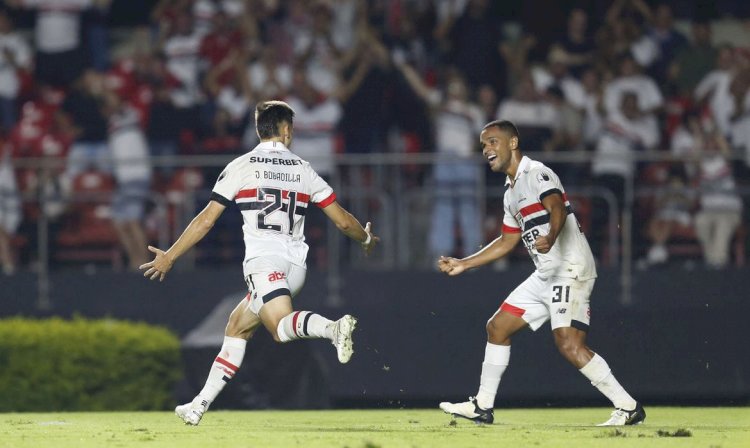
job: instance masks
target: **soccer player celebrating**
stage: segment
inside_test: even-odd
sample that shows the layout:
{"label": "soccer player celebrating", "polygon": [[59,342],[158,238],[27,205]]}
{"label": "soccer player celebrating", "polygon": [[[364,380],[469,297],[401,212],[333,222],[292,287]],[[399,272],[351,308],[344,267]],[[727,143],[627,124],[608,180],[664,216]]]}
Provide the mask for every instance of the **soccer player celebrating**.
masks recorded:
{"label": "soccer player celebrating", "polygon": [[372,233],[370,222],[364,228],[356,218],[339,205],[331,188],[308,164],[288,150],[292,141],[294,112],[286,103],[279,101],[265,101],[256,106],[256,131],[261,141],[254,149],[230,162],[219,176],[208,204],[192,221],[173,245],[166,252],[149,246],[149,250],[155,254],[154,260],[140,266],[147,278],[163,280],[177,259],[205,236],[225,209],[234,201],[242,214],[246,250],[243,269],[249,292],[234,309],[229,318],[222,347],[212,366],[204,387],[192,402],[176,407],[176,413],[186,424],[197,425],[212,402],[237,371],[243,360],[247,341],[262,323],[277,343],[304,338],[325,338],[331,340],[341,363],[347,363],[353,354],[352,333],[357,322],[353,316],[346,315],[335,322],[309,311],[293,311],[292,301],[303,285],[306,273],[305,264],[308,247],[304,240],[304,220],[310,204],[318,206],[345,235],[361,243],[363,251],[368,255],[380,239]]}
{"label": "soccer player celebrating", "polygon": [[519,147],[519,135],[514,123],[498,120],[485,125],[480,135],[482,152],[493,172],[505,173],[507,189],[504,196],[504,216],[501,236],[476,253],[462,259],[439,257],[438,268],[452,277],[467,270],[490,263],[510,253],[522,240],[536,266],[535,272],[513,291],[486,324],[488,338],[477,396],[461,403],[440,402],[440,408],[447,413],[481,423],[492,423],[495,397],[502,375],[509,363],[511,336],[526,327],[536,330],[550,319],[556,345],[561,354],[585,376],[612,402],[616,409],[602,426],[634,425],[643,422],[646,415],[643,407],[628,394],[615,378],[605,360],[585,344],[590,318],[590,296],[597,275],[593,255],[573,213],[565,192],[556,174],[543,164],[523,156]]}

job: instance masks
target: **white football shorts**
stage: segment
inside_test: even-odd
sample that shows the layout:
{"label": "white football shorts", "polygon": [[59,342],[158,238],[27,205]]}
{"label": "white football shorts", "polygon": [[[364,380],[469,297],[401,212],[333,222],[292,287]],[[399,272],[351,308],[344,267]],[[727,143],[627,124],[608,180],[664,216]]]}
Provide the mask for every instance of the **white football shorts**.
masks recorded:
{"label": "white football shorts", "polygon": [[563,277],[541,277],[536,271],[512,292],[493,316],[502,311],[520,317],[526,321],[531,329],[535,331],[543,325],[546,321],[550,320],[552,330],[563,327],[572,327],[588,332],[590,321],[590,297],[596,279],[581,280]]}
{"label": "white football shorts", "polygon": [[245,279],[248,286],[248,294],[247,298],[250,302],[250,310],[257,315],[264,304],[277,297],[287,295],[293,297],[297,295],[304,283],[306,276],[306,269],[290,262],[280,257],[260,257],[247,261],[247,268],[248,275]]}

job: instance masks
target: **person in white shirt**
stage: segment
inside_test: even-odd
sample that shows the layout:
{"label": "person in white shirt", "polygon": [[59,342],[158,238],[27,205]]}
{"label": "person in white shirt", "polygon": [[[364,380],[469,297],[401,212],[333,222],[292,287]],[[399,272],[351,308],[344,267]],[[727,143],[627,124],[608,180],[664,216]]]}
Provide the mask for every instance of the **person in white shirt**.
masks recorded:
{"label": "person in white shirt", "polygon": [[243,359],[247,341],[262,324],[278,343],[304,338],[325,338],[332,341],[341,363],[347,363],[353,354],[352,335],[357,320],[348,314],[335,322],[309,311],[293,311],[292,299],[300,290],[305,280],[307,248],[304,235],[305,217],[311,204],[321,208],[341,232],[361,244],[365,254],[369,254],[380,239],[372,234],[370,222],[364,228],[357,219],[338,204],[332,188],[304,161],[289,150],[293,135],[294,111],[285,103],[277,100],[258,103],[255,114],[256,130],[261,142],[253,150],[230,162],[218,178],[208,205],[193,220],[169,250],[165,251],[149,246],[155,256],[154,260],[141,266],[145,277],[163,280],[177,259],[205,236],[228,205],[235,202],[243,217],[243,228],[246,251],[243,270],[249,291],[230,315],[222,348],[213,364],[204,388],[191,402],[177,407],[175,412],[186,424],[197,425],[212,402],[238,369]]}
{"label": "person in white shirt", "polygon": [[433,176],[435,192],[428,243],[431,255],[435,256],[445,253],[454,253],[458,247],[454,237],[454,224],[457,220],[460,224],[461,240],[461,254],[470,254],[481,245],[481,222],[479,185],[476,181],[480,178],[481,168],[473,159],[476,144],[473,135],[482,128],[483,116],[481,109],[469,99],[468,85],[457,72],[448,77],[442,90],[430,88],[410,65],[400,62],[398,66],[412,89],[430,108],[434,124],[436,151],[441,157],[434,166]]}
{"label": "person in white shirt", "polygon": [[619,76],[606,84],[604,91],[604,106],[608,115],[616,114],[620,108],[623,96],[628,93],[635,93],[638,101],[638,107],[643,114],[655,117],[655,113],[663,106],[664,102],[662,94],[656,82],[650,77],[640,72],[640,67],[631,55],[627,54],[620,59],[619,72]]}
{"label": "person in white shirt", "polygon": [[36,63],[35,61],[36,78],[59,87],[66,87],[78,77],[86,67],[85,57],[81,40],[81,18],[83,11],[93,5],[94,0],[6,0],[10,6],[37,10],[37,15],[34,32],[35,36]]}
{"label": "person in white shirt", "polygon": [[28,44],[20,34],[14,31],[12,23],[6,11],[0,10],[0,126],[2,131],[9,132],[16,122],[17,118],[17,106],[16,101],[20,88],[19,70],[29,70],[31,63],[31,50]]}
{"label": "person in white shirt", "polygon": [[495,261],[507,255],[522,241],[534,262],[537,270],[510,294],[486,324],[488,338],[478,394],[463,403],[439,403],[444,412],[480,423],[492,423],[495,397],[502,375],[509,364],[511,337],[526,327],[537,330],[549,319],[558,351],[602,392],[617,408],[602,426],[638,425],[647,417],[642,406],[628,394],[615,378],[605,360],[586,345],[586,337],[590,321],[590,297],[597,275],[594,258],[557,175],[545,165],[522,155],[519,145],[519,135],[514,123],[498,120],[486,124],[480,135],[482,153],[493,172],[505,173],[507,189],[503,199],[505,212],[501,235],[475,254],[462,259],[441,256],[437,264],[441,271],[451,276]]}
{"label": "person in white shirt", "polygon": [[11,241],[17,230],[22,220],[21,198],[19,193],[14,171],[13,167],[10,160],[12,147],[7,143],[0,146],[0,267],[3,273],[7,275],[13,274],[16,268]]}
{"label": "person in white shirt", "polygon": [[117,185],[112,204],[112,220],[119,239],[128,257],[129,268],[136,271],[139,266],[148,261],[149,255],[146,250],[147,238],[143,223],[146,203],[151,195],[150,189],[152,173],[149,148],[143,131],[140,126],[141,118],[136,109],[125,102],[115,93],[109,91],[105,96],[106,112],[108,116],[108,144],[112,158],[113,170]]}

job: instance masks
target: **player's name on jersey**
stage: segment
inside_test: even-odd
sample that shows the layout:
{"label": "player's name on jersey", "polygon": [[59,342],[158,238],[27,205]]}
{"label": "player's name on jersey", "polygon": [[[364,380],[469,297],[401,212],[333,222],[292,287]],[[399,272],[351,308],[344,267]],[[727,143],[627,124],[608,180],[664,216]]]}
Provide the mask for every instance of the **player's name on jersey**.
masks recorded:
{"label": "player's name on jersey", "polygon": [[[294,173],[283,173],[268,171],[263,171],[262,179],[270,180],[274,180],[288,182],[301,182],[301,175]],[[256,178],[260,178],[261,176],[259,171],[256,171]]]}
{"label": "player's name on jersey", "polygon": [[263,157],[252,156],[248,159],[250,163],[263,163],[277,165],[301,165],[303,161],[292,159],[271,158]]}

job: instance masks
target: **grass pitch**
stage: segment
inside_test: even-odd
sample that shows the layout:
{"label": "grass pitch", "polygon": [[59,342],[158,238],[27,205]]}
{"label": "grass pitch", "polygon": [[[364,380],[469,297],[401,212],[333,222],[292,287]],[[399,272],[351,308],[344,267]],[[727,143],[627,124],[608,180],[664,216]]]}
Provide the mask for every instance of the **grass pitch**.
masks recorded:
{"label": "grass pitch", "polygon": [[438,410],[252,411],[245,412],[209,411],[198,428],[186,426],[171,412],[113,413],[86,413],[0,414],[0,447],[28,448],[175,447],[179,448],[236,447],[452,447],[571,447],[576,448],[663,447],[750,448],[750,408],[675,408],[646,406],[647,419],[645,424],[638,427],[598,428],[593,425],[607,419],[610,409],[497,409],[495,415],[496,425],[480,426],[465,420],[455,420]]}

